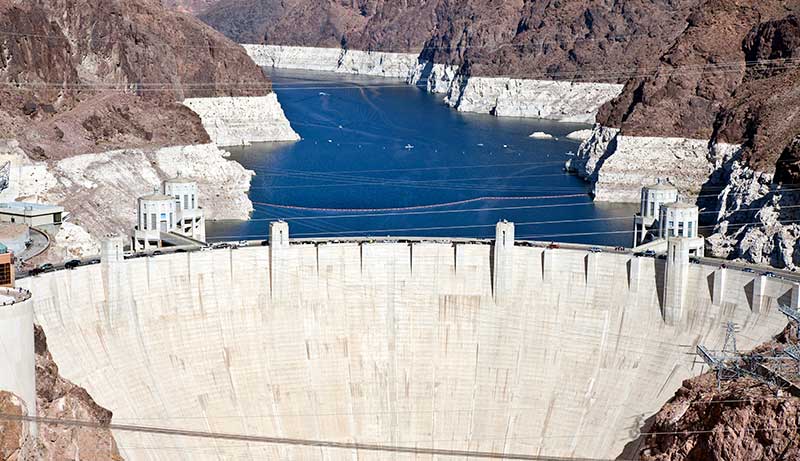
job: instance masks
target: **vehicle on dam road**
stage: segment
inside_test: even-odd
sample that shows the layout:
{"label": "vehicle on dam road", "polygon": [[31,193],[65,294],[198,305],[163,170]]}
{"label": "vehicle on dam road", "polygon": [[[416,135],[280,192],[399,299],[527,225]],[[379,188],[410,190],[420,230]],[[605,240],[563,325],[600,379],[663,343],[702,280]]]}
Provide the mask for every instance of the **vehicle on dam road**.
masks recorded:
{"label": "vehicle on dam road", "polygon": [[65,263],[64,266],[65,269],[73,270],[81,265],[81,261],[76,259],[74,259]]}

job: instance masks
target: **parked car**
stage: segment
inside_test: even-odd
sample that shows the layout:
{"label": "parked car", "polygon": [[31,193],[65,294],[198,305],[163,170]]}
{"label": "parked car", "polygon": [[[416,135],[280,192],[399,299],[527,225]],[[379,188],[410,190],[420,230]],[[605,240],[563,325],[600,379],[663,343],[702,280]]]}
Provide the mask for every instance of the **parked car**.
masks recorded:
{"label": "parked car", "polygon": [[754,273],[754,270],[748,267],[746,267],[742,269],[742,272],[749,273]]}
{"label": "parked car", "polygon": [[589,252],[594,253],[602,253],[603,251],[601,248],[597,247],[591,247],[589,250]]}
{"label": "parked car", "polygon": [[560,248],[560,245],[558,243],[552,242],[546,247],[549,249],[556,249]]}
{"label": "parked car", "polygon": [[80,266],[82,261],[75,259],[69,261],[64,264],[64,268],[67,269],[71,270],[76,268]]}
{"label": "parked car", "polygon": [[774,272],[768,271],[769,272],[765,272],[761,275],[772,278],[777,277],[777,276]]}
{"label": "parked car", "polygon": [[154,256],[162,255],[163,253],[164,252],[160,250],[156,250],[152,252],[151,255]]}
{"label": "parked car", "polygon": [[204,246],[200,248],[200,251],[211,251],[212,249],[212,247],[208,246]]}
{"label": "parked car", "polygon": [[231,244],[230,244],[226,242],[217,242],[219,243],[215,243],[210,247],[213,249],[218,249],[231,248]]}
{"label": "parked car", "polygon": [[647,250],[642,254],[646,257],[654,257],[656,256],[656,252],[653,250]]}
{"label": "parked car", "polygon": [[102,261],[98,258],[93,258],[87,263],[90,264],[98,264]]}
{"label": "parked car", "polygon": [[54,270],[54,266],[50,263],[46,263],[41,265],[38,267],[42,272],[49,272]]}
{"label": "parked car", "polygon": [[265,240],[261,241],[260,245],[263,246],[267,246],[269,245],[269,241],[268,240]]}
{"label": "parked car", "polygon": [[37,276],[42,273],[45,272],[39,268],[34,268],[28,271],[28,273],[29,276]]}
{"label": "parked car", "polygon": [[238,242],[238,246],[243,247],[249,246],[249,241],[243,240],[242,240]]}

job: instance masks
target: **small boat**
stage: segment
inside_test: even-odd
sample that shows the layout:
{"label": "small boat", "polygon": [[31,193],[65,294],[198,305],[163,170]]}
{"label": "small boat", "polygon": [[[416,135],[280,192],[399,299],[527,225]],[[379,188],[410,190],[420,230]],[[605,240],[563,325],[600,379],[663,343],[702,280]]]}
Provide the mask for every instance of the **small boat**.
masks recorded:
{"label": "small boat", "polygon": [[573,156],[577,155],[572,151],[570,151],[565,154],[568,156]]}
{"label": "small boat", "polygon": [[410,144],[408,144],[404,147],[407,151],[408,150],[414,149],[414,146]]}

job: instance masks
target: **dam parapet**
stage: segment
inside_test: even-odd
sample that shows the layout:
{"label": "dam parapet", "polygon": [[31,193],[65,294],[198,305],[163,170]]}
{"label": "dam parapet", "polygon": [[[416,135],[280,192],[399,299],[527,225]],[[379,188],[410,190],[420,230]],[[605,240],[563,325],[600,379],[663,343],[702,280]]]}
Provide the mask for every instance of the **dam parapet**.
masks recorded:
{"label": "dam parapet", "polygon": [[[756,274],[706,258],[681,265],[678,286],[686,285],[679,314],[665,315],[670,260],[638,256],[627,250],[515,240],[513,223],[499,222],[495,239],[371,238],[291,239],[287,222],[270,225],[270,244],[124,260],[109,246],[121,289],[114,293],[124,314],[107,323],[103,307],[110,303],[103,279],[113,261],[25,278],[20,283],[34,290],[35,319],[47,333],[50,349],[64,376],[85,388],[100,405],[113,411],[115,421],[146,421],[153,426],[218,433],[244,433],[288,438],[503,453],[541,453],[547,456],[615,457],[639,429],[635,423],[656,412],[685,379],[703,371],[694,361],[694,343],[720,350],[724,343],[726,322],[741,326],[740,348],[752,348],[782,330],[787,321],[776,307],[798,297],[796,279],[767,277],[754,289]],[[205,450],[208,440],[120,431],[114,433],[125,459],[230,459],[241,455],[241,442],[214,441],[215,450]],[[248,452],[255,459],[353,459],[352,449],[248,444]],[[370,459],[408,459],[390,451],[369,453]],[[145,451],[125,447],[160,447]]]}

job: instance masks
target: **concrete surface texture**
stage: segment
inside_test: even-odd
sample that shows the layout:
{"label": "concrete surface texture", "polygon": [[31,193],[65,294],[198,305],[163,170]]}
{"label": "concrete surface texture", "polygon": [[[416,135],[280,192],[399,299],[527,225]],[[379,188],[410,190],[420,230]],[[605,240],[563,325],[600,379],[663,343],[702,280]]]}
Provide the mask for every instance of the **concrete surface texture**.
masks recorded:
{"label": "concrete surface texture", "polygon": [[[754,288],[754,274],[726,269],[722,296],[717,266],[692,264],[684,268],[686,292],[680,314],[664,322],[665,261],[622,254],[524,246],[424,241],[414,243],[316,242],[175,254],[128,260],[108,257],[105,263],[21,280],[34,294],[35,317],[47,334],[50,349],[64,377],[87,389],[100,405],[114,412],[114,422],[203,431],[414,447],[560,456],[615,457],[686,378],[703,372],[693,353],[697,344],[721,350],[726,321],[739,324],[738,346],[748,350],[783,329],[787,321],[775,306],[792,301],[794,284],[781,279],[761,279]],[[439,456],[227,441],[115,431],[121,454],[128,460],[309,459],[340,460],[464,459]]]}
{"label": "concrete surface texture", "polygon": [[[11,392],[21,398],[29,410],[36,407],[35,366],[34,336],[33,329],[33,305],[27,292],[9,288],[0,288],[0,363],[4,364],[0,370],[0,390]],[[32,424],[32,431],[36,432],[36,425]]]}

